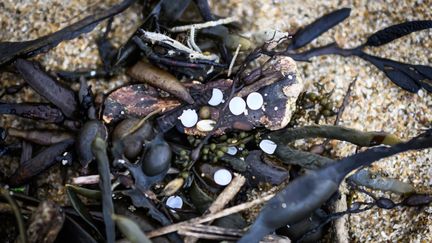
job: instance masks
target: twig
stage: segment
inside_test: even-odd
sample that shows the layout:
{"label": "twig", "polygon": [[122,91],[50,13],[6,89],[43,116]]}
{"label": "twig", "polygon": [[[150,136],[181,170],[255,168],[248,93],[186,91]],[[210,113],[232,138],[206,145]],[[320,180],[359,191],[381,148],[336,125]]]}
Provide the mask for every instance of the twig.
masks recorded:
{"label": "twig", "polygon": [[237,57],[239,53],[240,47],[241,49],[241,45],[240,43],[237,47],[237,48],[233,57],[229,66],[228,75],[226,76],[230,77],[232,72],[233,67],[235,63]]}
{"label": "twig", "polygon": [[[343,99],[343,101],[337,113],[336,119],[335,120],[334,125],[338,125],[345,109],[349,102],[349,98],[350,98],[353,87],[354,87],[357,80],[357,77],[355,77],[350,83],[348,87],[347,91]],[[326,139],[321,145],[325,147],[330,141],[330,139]]]}
{"label": "twig", "polygon": [[[95,184],[99,183],[100,177],[99,175],[90,175],[88,176],[83,176],[72,178],[72,180],[71,184],[78,185],[82,185]],[[111,180],[115,179],[113,175],[110,175]]]}
{"label": "twig", "polygon": [[268,195],[267,195],[257,199],[228,208],[221,211],[217,213],[203,216],[194,218],[189,220],[174,224],[163,227],[146,233],[149,238],[152,238],[170,233],[178,231],[181,227],[189,225],[200,224],[214,220],[223,217],[239,212],[263,203],[271,199],[275,194],[273,193]]}
{"label": "twig", "polygon": [[222,192],[207,210],[209,214],[216,213],[223,209],[229,201],[231,201],[237,194],[246,181],[245,177],[239,174],[236,174],[236,175],[232,181]]}
{"label": "twig", "polygon": [[200,53],[202,53],[201,49],[198,46],[195,41],[195,36],[196,36],[195,32],[195,28],[191,28],[190,31],[190,35],[188,43],[189,43],[191,48]]}
{"label": "twig", "polygon": [[[237,194],[246,181],[245,177],[239,174],[236,174],[236,175],[229,185],[227,186],[211,205],[207,210],[205,214],[213,214],[218,212],[224,208],[228,202],[232,200]],[[199,238],[204,238],[202,237],[187,236],[184,241],[187,243],[192,243],[196,242]],[[212,222],[210,221],[207,223],[209,224]]]}
{"label": "twig", "polygon": [[231,23],[237,21],[237,18],[235,17],[229,17],[227,18],[221,19],[213,21],[209,21],[204,23],[194,24],[187,25],[174,27],[170,29],[169,30],[169,31],[174,32],[181,32],[189,30],[193,28],[196,30],[206,28],[212,27],[225,24]]}
{"label": "twig", "polygon": [[348,87],[347,91],[344,97],[342,104],[339,108],[338,112],[337,113],[336,119],[334,123],[334,125],[338,125],[339,122],[345,109],[349,102],[349,99],[351,95],[353,87],[354,87],[357,80],[357,77],[355,77],[351,82]]}
{"label": "twig", "polygon": [[184,45],[178,41],[175,40],[170,37],[160,33],[146,31],[142,29],[139,29],[139,32],[142,34],[141,38],[144,39],[148,40],[152,42],[159,42],[170,46],[178,50],[183,52],[188,53],[190,59],[194,60],[197,59],[211,60],[212,61],[218,60],[218,56],[214,54],[210,55],[206,55],[198,52]]}

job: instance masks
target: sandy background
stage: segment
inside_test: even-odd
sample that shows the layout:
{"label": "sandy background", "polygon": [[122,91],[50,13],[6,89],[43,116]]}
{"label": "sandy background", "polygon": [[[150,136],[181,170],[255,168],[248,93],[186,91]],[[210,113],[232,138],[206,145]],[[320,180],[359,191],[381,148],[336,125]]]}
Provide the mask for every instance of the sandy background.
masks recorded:
{"label": "sandy background", "polygon": [[[339,105],[350,81],[357,76],[358,80],[349,104],[342,118],[341,125],[364,130],[381,130],[393,133],[406,139],[419,133],[432,123],[432,95],[422,90],[417,94],[411,94],[397,87],[372,65],[358,58],[344,58],[336,56],[327,56],[313,59],[311,63],[298,63],[299,70],[305,81],[309,83],[308,90],[315,91],[313,84],[318,82],[325,85],[327,91],[335,89],[332,100]],[[368,35],[391,24],[399,23],[407,20],[432,19],[431,1],[316,1],[309,0],[295,1],[281,1],[226,0],[212,2],[216,13],[222,16],[239,16],[244,25],[244,33],[272,28],[294,33],[297,28],[311,22],[318,17],[332,10],[342,7],[352,7],[351,17],[313,42],[311,46],[320,46],[335,41],[343,47],[353,47],[365,41]],[[104,8],[118,1],[103,1],[75,0],[71,1],[51,0],[27,1],[4,0],[0,2],[0,41],[15,41],[32,39],[50,33],[68,25],[90,12],[100,8]],[[349,233],[353,242],[432,242],[432,206],[420,209],[401,209],[387,210],[373,209],[367,212],[349,217]],[[101,24],[92,32],[71,41],[64,42],[48,53],[37,57],[46,68],[74,70],[82,68],[95,67],[99,62],[95,40],[104,28],[106,24]],[[374,169],[386,175],[411,183],[420,191],[432,192],[432,150],[408,153],[375,163]],[[368,49],[368,53],[408,63],[430,65],[432,61],[432,29],[412,34],[379,48]],[[139,24],[141,17],[140,8],[133,7],[116,17],[114,23],[114,32],[111,36],[117,45],[125,41]],[[99,80],[95,80],[95,92],[107,92],[125,81],[123,76],[115,78],[109,83]],[[335,157],[344,156],[354,153],[355,147],[342,142],[332,142]],[[30,124],[22,119],[10,119],[0,116],[0,126],[9,126],[22,127]],[[22,101],[24,96],[26,101],[38,101],[39,98],[27,88],[22,91],[24,95],[8,97],[7,100]],[[18,77],[5,73],[0,73],[2,85],[23,82]],[[3,173],[7,174],[16,167],[16,163],[8,164],[1,160]],[[51,193],[60,195],[64,189],[61,185],[46,189]],[[54,167],[46,175],[55,175],[59,168]],[[368,200],[364,196],[360,195],[357,200]],[[397,202],[398,195],[390,195]],[[312,123],[304,119],[303,124]],[[323,119],[320,124],[327,123]]]}

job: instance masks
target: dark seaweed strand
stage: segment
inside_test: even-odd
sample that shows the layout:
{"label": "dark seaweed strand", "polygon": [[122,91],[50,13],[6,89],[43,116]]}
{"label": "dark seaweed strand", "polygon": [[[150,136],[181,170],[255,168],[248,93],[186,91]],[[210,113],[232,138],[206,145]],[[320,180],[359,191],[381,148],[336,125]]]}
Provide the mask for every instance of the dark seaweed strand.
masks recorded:
{"label": "dark seaweed strand", "polygon": [[345,127],[341,126],[327,125],[311,125],[303,127],[295,128],[288,128],[268,133],[266,137],[277,143],[283,144],[287,144],[296,140],[308,138],[319,137],[331,139],[335,139],[343,141],[347,141],[351,143],[355,144],[359,146],[372,146],[377,145],[382,143],[390,145],[393,145],[401,141],[392,135],[382,132],[363,132],[358,130]]}
{"label": "dark seaweed strand", "polygon": [[[432,20],[420,20],[416,21],[411,21],[391,26],[376,32],[369,37],[366,43],[351,49],[346,49],[339,47],[336,43],[332,43],[325,46],[315,48],[299,53],[295,53],[292,49],[299,44],[295,44],[295,35],[293,42],[288,46],[287,50],[279,52],[273,51],[263,50],[262,53],[270,56],[279,55],[289,56],[297,61],[308,61],[313,57],[335,54],[346,57],[351,56],[357,56],[371,63],[386,74],[389,79],[397,85],[407,91],[415,93],[421,88],[425,88],[428,92],[432,92],[432,68],[424,65],[412,65],[378,57],[367,54],[362,51],[366,46],[379,46],[390,42],[396,39],[416,31],[427,29],[432,27]],[[315,36],[312,34],[303,34],[301,30],[298,35],[306,35],[306,37]],[[306,29],[315,24],[315,22],[304,29]],[[318,23],[320,19],[316,21]],[[322,23],[320,26],[324,26]]]}
{"label": "dark seaweed strand", "polygon": [[323,33],[332,28],[347,18],[350,14],[351,8],[342,8],[327,14],[319,18],[312,23],[297,32],[293,37],[291,45],[287,48],[290,50],[297,49],[306,45],[319,36]]}
{"label": "dark seaweed strand", "polygon": [[73,39],[80,35],[91,31],[98,23],[123,11],[136,1],[134,0],[125,0],[119,4],[113,6],[107,10],[87,17],[54,33],[33,40],[20,42],[0,42],[0,66],[8,63],[18,57],[30,57],[46,51],[56,46],[63,41]]}
{"label": "dark seaweed strand", "polygon": [[[373,148],[365,151],[345,158],[336,163],[297,178],[274,197],[263,207],[258,217],[248,232],[241,238],[239,242],[244,243],[258,242],[263,237],[277,228],[287,224],[295,223],[308,216],[314,210],[319,207],[337,190],[340,183],[347,174],[353,170],[362,166],[366,166],[378,160],[403,152],[410,150],[417,150],[432,147],[432,129],[425,133],[405,143],[401,143],[391,147],[383,147]],[[279,218],[274,216],[279,214]]]}
{"label": "dark seaweed strand", "polygon": [[106,150],[106,142],[102,139],[97,136],[92,145],[93,150],[98,164],[98,169],[100,177],[99,185],[102,193],[102,199],[103,215],[105,226],[106,237],[108,243],[115,243],[115,225],[111,217],[114,213],[114,207],[112,199],[112,195],[109,164],[109,161]]}
{"label": "dark seaweed strand", "polygon": [[369,37],[364,45],[369,46],[378,46],[383,45],[403,36],[407,35],[413,32],[422,30],[432,28],[432,20],[421,20],[417,21],[411,21],[398,24],[385,28],[373,34]]}

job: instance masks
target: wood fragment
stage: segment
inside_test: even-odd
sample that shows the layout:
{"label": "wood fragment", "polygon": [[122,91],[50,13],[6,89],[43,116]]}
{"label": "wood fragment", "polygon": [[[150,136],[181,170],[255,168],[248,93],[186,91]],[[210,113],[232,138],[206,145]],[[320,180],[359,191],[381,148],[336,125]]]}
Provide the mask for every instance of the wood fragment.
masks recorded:
{"label": "wood fragment", "polygon": [[[207,210],[207,211],[204,215],[217,213],[218,212],[224,208],[237,194],[246,181],[245,177],[239,174],[234,174],[236,175],[228,186],[224,188],[224,190],[220,193],[216,199]],[[193,243],[197,241],[199,237],[194,237],[193,235],[189,235],[189,236],[185,238],[185,242],[188,243]],[[212,220],[206,223],[211,224]]]}
{"label": "wood fragment", "polygon": [[152,238],[170,233],[178,231],[182,226],[189,225],[204,223],[213,220],[229,215],[240,212],[247,209],[252,207],[263,203],[271,199],[275,195],[276,194],[272,193],[257,199],[228,208],[221,211],[217,213],[194,218],[189,220],[170,225],[145,233],[150,238]]}

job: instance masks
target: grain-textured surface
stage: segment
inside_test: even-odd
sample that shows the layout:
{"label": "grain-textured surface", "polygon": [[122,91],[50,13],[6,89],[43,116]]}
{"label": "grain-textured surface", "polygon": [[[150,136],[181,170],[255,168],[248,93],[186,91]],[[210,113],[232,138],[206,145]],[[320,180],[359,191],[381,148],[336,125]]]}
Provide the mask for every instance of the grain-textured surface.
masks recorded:
{"label": "grain-textured surface", "polygon": [[[424,128],[431,125],[432,117],[432,95],[422,90],[417,94],[412,94],[398,88],[373,66],[358,58],[344,58],[336,56],[328,56],[313,59],[311,63],[298,63],[298,70],[307,84],[323,83],[328,91],[335,89],[332,99],[336,104],[340,104],[344,93],[353,77],[358,77],[350,102],[343,115],[341,124],[354,128],[365,130],[382,130],[393,133],[405,139],[418,134]],[[351,17],[313,42],[312,45],[317,46],[335,41],[343,47],[353,47],[365,41],[368,35],[386,26],[408,20],[425,19],[432,19],[431,1],[315,1],[311,0],[293,1],[214,0],[216,13],[222,16],[239,16],[244,23],[244,36],[250,35],[252,31],[274,28],[293,33],[298,27],[309,23],[323,14],[341,7],[352,7]],[[100,8],[105,8],[118,1],[61,0],[21,1],[5,0],[0,2],[0,41],[15,41],[31,39],[50,33],[75,21],[90,12]],[[349,217],[349,235],[354,242],[381,242],[385,241],[414,242],[432,242],[432,206],[421,209],[374,210]],[[95,40],[105,26],[103,22],[92,32],[70,41],[65,42],[46,54],[39,55],[36,59],[49,69],[61,69],[74,70],[82,68],[95,67],[99,62]],[[413,184],[420,191],[431,191],[432,181],[432,150],[408,153],[375,163],[374,169],[388,175]],[[418,64],[432,64],[432,30],[426,30],[408,36],[381,47],[368,49],[369,53],[400,61]],[[111,36],[117,46],[126,40],[139,23],[141,14],[139,7],[133,7],[114,19],[114,31]],[[125,76],[119,76],[108,82],[98,80],[94,81],[94,91],[107,93],[125,81]],[[354,153],[355,147],[342,142],[332,142],[335,157],[344,156]],[[10,101],[37,101],[41,99],[26,87],[19,95],[5,98]],[[18,127],[32,126],[22,119],[7,119],[3,115],[0,119],[1,126],[11,124]],[[1,72],[0,77],[2,85],[23,82],[13,74]],[[51,177],[40,176],[42,183],[59,174],[56,167],[45,173]],[[62,193],[62,186],[52,185],[47,189],[51,194]],[[8,175],[16,165],[16,161],[1,170]],[[314,85],[308,85],[307,90],[314,91]],[[398,195],[390,195],[397,201]],[[359,200],[367,199],[362,196],[358,196]]]}

